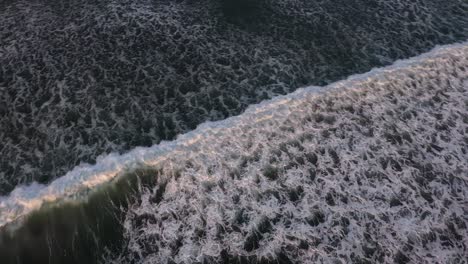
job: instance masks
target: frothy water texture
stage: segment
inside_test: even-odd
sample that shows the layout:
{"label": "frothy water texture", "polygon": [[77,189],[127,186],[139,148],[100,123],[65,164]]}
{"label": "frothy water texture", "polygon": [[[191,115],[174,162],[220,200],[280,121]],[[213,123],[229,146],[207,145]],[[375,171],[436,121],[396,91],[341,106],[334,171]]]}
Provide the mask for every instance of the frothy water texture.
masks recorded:
{"label": "frothy water texture", "polygon": [[142,191],[141,198],[131,206],[124,221],[126,244],[124,253],[116,258],[115,263],[368,263],[465,263],[467,255],[468,219],[468,43],[443,48],[413,60],[398,62],[393,66],[377,70],[322,88],[307,88],[249,109],[246,113],[225,123],[208,125],[189,136],[197,138],[197,143],[185,151],[173,151],[161,165],[162,171],[157,186]]}
{"label": "frothy water texture", "polygon": [[116,263],[324,263],[408,263],[461,263],[466,258],[468,177],[468,42],[439,48],[429,53],[323,87],[310,87],[249,107],[242,115],[217,122],[206,123],[173,141],[161,143],[150,148],[138,148],[124,155],[109,155],[98,161],[96,165],[77,168],[46,186],[20,187],[1,200],[2,216],[10,212],[24,214],[44,201],[72,195],[103,183],[127,170],[138,167],[158,168],[153,177],[158,179],[155,186],[141,189],[137,198],[125,212],[123,250],[105,255],[103,262]]}
{"label": "frothy water texture", "polygon": [[380,66],[427,51],[439,44],[448,44],[468,39],[467,0],[392,0],[327,0],[323,1],[311,0],[96,0],[1,0],[0,8],[0,194],[8,194],[16,185],[34,182],[48,183],[83,162],[93,163],[99,155],[112,152],[123,153],[137,146],[149,146],[193,129],[200,123],[239,114],[249,105],[282,94],[286,94],[306,85],[322,85]]}
{"label": "frothy water texture", "polygon": [[0,263],[372,263],[467,263],[468,227],[468,1],[462,0],[33,0],[0,0]]}

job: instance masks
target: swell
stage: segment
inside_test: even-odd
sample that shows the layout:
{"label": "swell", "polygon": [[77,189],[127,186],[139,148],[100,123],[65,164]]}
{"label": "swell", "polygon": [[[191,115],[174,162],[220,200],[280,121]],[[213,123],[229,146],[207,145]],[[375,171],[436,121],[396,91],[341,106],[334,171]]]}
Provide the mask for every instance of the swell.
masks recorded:
{"label": "swell", "polygon": [[[28,186],[19,186],[9,195],[0,198],[0,222],[3,227],[4,234],[11,234],[2,238],[2,249],[8,248],[8,241],[15,241],[16,250],[20,250],[25,240],[14,234],[31,235],[31,225],[38,222],[27,216],[35,211],[32,216],[43,215],[44,221],[50,225],[60,225],[60,221],[68,221],[66,215],[71,213],[60,213],[61,217],[56,223],[50,219],[49,210],[76,211],[72,205],[97,207],[92,203],[108,203],[113,212],[109,216],[115,216],[113,224],[122,229],[119,218],[119,203],[113,203],[114,198],[126,207],[127,192],[139,192],[151,184],[151,178],[158,178],[158,170],[190,170],[190,166],[181,161],[191,158],[204,160],[207,164],[220,153],[229,157],[236,154],[230,152],[230,145],[234,150],[236,145],[252,144],[243,139],[243,135],[255,135],[259,137],[267,131],[262,130],[263,125],[268,128],[275,124],[282,124],[276,134],[280,136],[295,128],[287,124],[290,118],[296,117],[305,118],[300,115],[307,113],[308,109],[304,107],[327,94],[346,97],[346,94],[359,93],[362,87],[367,87],[366,93],[372,94],[372,87],[378,87],[379,91],[392,88],[393,83],[401,86],[400,79],[407,85],[406,89],[410,91],[419,84],[417,82],[411,87],[412,77],[422,79],[442,79],[441,87],[445,87],[449,81],[462,82],[467,78],[468,43],[464,43],[439,47],[430,52],[408,60],[398,61],[391,66],[373,70],[365,74],[351,76],[346,80],[323,87],[308,87],[284,96],[280,96],[249,107],[242,115],[215,122],[208,122],[198,126],[195,130],[180,136],[176,140],[163,142],[148,148],[139,147],[124,155],[112,154],[100,157],[95,165],[81,165],[47,185],[35,184]],[[118,199],[108,194],[114,183],[121,184],[126,185],[121,193],[113,192]],[[142,184],[137,182],[138,170],[150,168]],[[210,189],[209,171],[218,169],[214,168],[206,168],[208,178],[202,185]],[[89,236],[100,238],[99,229],[84,227],[92,230]],[[181,178],[174,173],[164,173],[163,179]],[[92,216],[99,215],[99,208],[95,208]],[[8,254],[8,250],[2,250],[3,254]],[[138,193],[133,199],[139,200]],[[43,236],[48,233],[38,232]],[[90,198],[98,196],[95,200]],[[131,182],[127,186],[125,182]],[[176,191],[172,185],[172,191]],[[201,178],[197,180],[203,182]]]}

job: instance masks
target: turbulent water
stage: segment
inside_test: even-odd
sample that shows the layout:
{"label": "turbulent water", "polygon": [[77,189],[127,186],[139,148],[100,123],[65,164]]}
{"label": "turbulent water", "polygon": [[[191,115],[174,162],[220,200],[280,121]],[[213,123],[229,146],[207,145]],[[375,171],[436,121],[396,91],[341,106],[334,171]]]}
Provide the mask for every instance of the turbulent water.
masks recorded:
{"label": "turbulent water", "polygon": [[468,4],[466,0],[385,1],[381,0],[71,0],[0,0],[0,196],[0,263],[402,263],[467,263],[468,249]]}
{"label": "turbulent water", "polygon": [[99,155],[112,152],[124,152],[136,146],[149,146],[194,128],[204,121],[221,119],[240,113],[249,105],[280,94],[286,94],[303,85],[323,85],[339,79],[427,51],[437,44],[448,44],[468,38],[467,2],[463,0],[386,1],[382,0],[328,0],[324,1],[294,0],[242,0],[137,0],[2,0],[0,4],[0,183],[0,194],[7,194],[20,183],[50,182],[82,162],[94,162]]}
{"label": "turbulent water", "polygon": [[318,94],[311,88],[261,105],[236,119],[232,126],[201,135],[197,145],[189,151],[175,153],[163,164],[158,185],[141,192],[141,199],[130,207],[124,223],[127,252],[114,262],[171,263],[423,263],[466,263],[468,232],[468,44],[444,49],[414,61],[398,63],[394,66],[327,87],[328,93]]}
{"label": "turbulent water", "polygon": [[[122,156],[112,155],[91,166],[76,169],[47,187],[25,188],[0,201],[3,213],[28,213],[27,203],[38,207],[42,201],[69,196],[85,206],[64,205],[56,211],[33,217],[10,235],[4,233],[0,242],[0,257],[13,263],[15,259],[58,263],[79,262],[83,245],[88,227],[94,237],[90,247],[100,248],[110,229],[123,234],[116,250],[94,252],[92,260],[110,263],[374,263],[463,263],[467,253],[468,225],[468,43],[439,48],[425,55],[323,87],[308,87],[249,108],[244,114],[214,123],[207,123],[173,141],[147,148],[140,148]],[[111,199],[118,201],[114,194],[85,200],[87,189],[119,175],[123,178],[140,176],[154,179],[150,185],[141,185],[128,206],[104,207],[100,205]],[[112,216],[120,217],[113,227],[92,228],[87,221],[84,228],[79,226],[89,213],[99,217],[98,207],[113,210]],[[68,219],[66,215],[78,215],[78,221]],[[147,171],[128,173],[139,167]]]}

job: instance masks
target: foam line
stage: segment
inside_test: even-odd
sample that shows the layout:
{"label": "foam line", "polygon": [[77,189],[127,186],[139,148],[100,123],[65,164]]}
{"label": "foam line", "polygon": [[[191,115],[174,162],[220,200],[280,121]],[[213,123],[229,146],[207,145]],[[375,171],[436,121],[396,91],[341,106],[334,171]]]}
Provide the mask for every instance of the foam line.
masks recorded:
{"label": "foam line", "polygon": [[215,122],[207,122],[200,125],[195,130],[180,136],[174,141],[166,141],[148,148],[138,147],[125,154],[121,155],[114,153],[99,157],[95,165],[81,164],[63,176],[46,185],[35,183],[25,186],[18,186],[7,196],[0,197],[0,226],[3,226],[39,208],[46,202],[54,202],[66,199],[85,199],[88,192],[111,181],[124,172],[146,165],[154,165],[168,158],[175,153],[197,151],[198,144],[207,144],[211,139],[215,139],[223,134],[228,133],[237,127],[249,125],[271,119],[286,119],[292,107],[301,103],[306,98],[331,91],[352,89],[360,84],[373,80],[377,80],[385,74],[411,67],[417,67],[422,61],[427,62],[436,61],[440,58],[460,53],[464,56],[468,56],[468,42],[463,43],[438,47],[427,53],[407,60],[398,61],[387,67],[374,69],[367,73],[354,75],[343,81],[340,81],[324,87],[306,87],[284,96],[280,96],[249,107],[242,115]]}

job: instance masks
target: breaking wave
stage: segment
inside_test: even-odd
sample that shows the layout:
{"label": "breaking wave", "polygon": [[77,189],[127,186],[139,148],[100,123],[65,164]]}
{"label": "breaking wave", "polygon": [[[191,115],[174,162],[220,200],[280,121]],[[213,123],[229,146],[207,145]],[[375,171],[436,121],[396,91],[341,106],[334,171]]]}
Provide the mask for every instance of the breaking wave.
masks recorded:
{"label": "breaking wave", "polygon": [[[468,38],[468,2],[464,0],[392,0],[355,0],[351,2],[339,0],[104,0],[0,0],[0,156],[9,158],[0,158],[0,195],[6,195],[18,185],[34,182],[47,183],[63,175],[82,162],[94,163],[99,155],[110,153],[124,153],[138,146],[150,146],[195,129],[198,124],[240,114],[247,106],[278,95],[284,95],[306,85],[326,85],[356,73],[360,73],[426,52],[437,45],[457,43]],[[234,13],[225,14],[232,6]]]}
{"label": "breaking wave", "polygon": [[206,261],[216,263],[236,259],[247,261],[257,260],[308,263],[315,261],[427,262],[432,259],[446,263],[459,263],[466,249],[467,230],[468,164],[468,42],[439,47],[430,52],[408,60],[398,61],[391,66],[373,70],[324,87],[310,87],[251,106],[242,114],[222,121],[205,123],[172,141],[166,141],[148,148],[138,147],[124,155],[112,154],[100,157],[95,165],[81,165],[47,185],[36,184],[16,187],[9,196],[0,197],[0,226],[15,222],[46,204],[62,201],[84,202],[90,194],[108,188],[109,184],[140,168],[159,168],[153,176],[158,179],[154,186],[140,189],[125,216],[123,223],[125,242],[123,253],[110,255],[106,261],[158,263]]}
{"label": "breaking wave", "polygon": [[207,124],[186,139],[196,138],[197,142],[185,151],[172,153],[160,164],[161,172],[153,174],[158,180],[156,186],[145,189],[138,194],[139,199],[131,204],[123,223],[126,241],[123,252],[114,257],[113,263],[438,263],[463,263],[466,259],[468,231],[468,47],[466,43],[442,48],[412,60],[397,62],[394,66],[375,70],[323,88],[310,87],[251,108],[245,114],[222,123]]}

